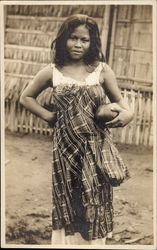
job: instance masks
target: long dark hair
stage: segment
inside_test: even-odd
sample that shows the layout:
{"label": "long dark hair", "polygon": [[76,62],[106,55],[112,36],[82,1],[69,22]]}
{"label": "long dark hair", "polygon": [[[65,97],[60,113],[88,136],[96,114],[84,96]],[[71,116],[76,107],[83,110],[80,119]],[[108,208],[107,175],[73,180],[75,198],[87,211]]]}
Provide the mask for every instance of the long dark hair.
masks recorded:
{"label": "long dark hair", "polygon": [[63,66],[68,59],[67,51],[66,48],[66,44],[67,40],[71,34],[74,30],[76,28],[81,25],[85,25],[85,27],[89,30],[90,40],[90,46],[89,50],[85,56],[84,57],[84,63],[88,65],[92,65],[93,64],[97,61],[105,61],[104,55],[103,54],[101,50],[101,43],[99,31],[98,26],[94,19],[86,15],[78,14],[69,17],[63,22],[57,34],[56,38],[51,44],[51,49],[54,53],[54,56],[53,61],[55,64],[59,66]]}

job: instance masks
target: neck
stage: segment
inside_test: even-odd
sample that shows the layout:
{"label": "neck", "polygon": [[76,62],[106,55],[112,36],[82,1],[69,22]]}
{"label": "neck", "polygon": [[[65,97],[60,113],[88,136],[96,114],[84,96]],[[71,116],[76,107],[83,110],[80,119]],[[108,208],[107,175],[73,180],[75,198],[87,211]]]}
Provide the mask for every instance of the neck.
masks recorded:
{"label": "neck", "polygon": [[86,64],[84,63],[83,59],[81,60],[70,60],[65,63],[65,66],[69,65],[70,66],[76,67],[81,66]]}

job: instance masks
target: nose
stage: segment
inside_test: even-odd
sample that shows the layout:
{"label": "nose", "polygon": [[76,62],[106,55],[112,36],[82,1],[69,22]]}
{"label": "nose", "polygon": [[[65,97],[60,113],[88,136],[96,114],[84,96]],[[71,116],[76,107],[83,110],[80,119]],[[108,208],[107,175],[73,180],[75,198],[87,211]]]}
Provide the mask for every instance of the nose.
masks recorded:
{"label": "nose", "polygon": [[75,44],[75,47],[81,47],[82,45],[81,41],[82,40],[78,39]]}

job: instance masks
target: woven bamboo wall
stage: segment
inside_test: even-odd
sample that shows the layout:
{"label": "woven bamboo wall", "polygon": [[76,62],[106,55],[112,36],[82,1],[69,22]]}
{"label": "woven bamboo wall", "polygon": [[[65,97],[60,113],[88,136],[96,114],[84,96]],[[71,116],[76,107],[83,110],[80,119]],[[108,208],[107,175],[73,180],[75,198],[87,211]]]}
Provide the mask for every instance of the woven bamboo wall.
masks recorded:
{"label": "woven bamboo wall", "polygon": [[[109,24],[110,12],[112,10],[111,6],[82,6],[78,5],[62,6],[33,6],[17,5],[15,6],[7,6],[7,11],[5,33],[5,84],[6,106],[6,127],[13,131],[34,132],[48,135],[52,133],[45,122],[31,114],[18,104],[19,97],[27,84],[32,80],[34,75],[46,64],[50,62],[50,46],[51,42],[54,38],[59,26],[63,21],[65,17],[75,13],[83,13],[92,16],[97,20],[101,34],[102,43],[104,53],[107,47],[109,50],[109,62],[113,68],[118,78],[118,82],[122,89],[122,93],[131,106],[135,111],[135,117],[133,122],[124,129],[113,130],[115,141],[126,143],[152,145],[152,114],[151,110],[152,96],[152,71],[151,73],[152,63],[151,30],[151,9],[146,6],[118,6],[118,8],[114,8],[113,15],[113,19],[112,28]],[[39,98],[39,102],[44,104],[44,96],[46,96],[46,101],[50,90],[48,88]],[[108,48],[107,39],[109,32],[111,36],[110,46]],[[142,43],[144,35],[146,42]],[[139,91],[145,87],[146,91]],[[144,112],[146,106],[148,111]]]}
{"label": "woven bamboo wall", "polygon": [[152,86],[152,13],[151,6],[137,6],[122,6],[118,7],[117,12],[116,25],[114,51],[114,58],[112,64],[114,70],[116,75],[119,80],[130,79],[132,85],[141,86]]}
{"label": "woven bamboo wall", "polygon": [[110,56],[110,63],[115,73],[125,99],[129,102],[135,114],[133,122],[123,129],[113,130],[115,140],[123,142],[148,145],[152,145],[153,132],[152,111],[152,84],[153,86],[152,74],[152,6],[148,5],[122,5],[115,8],[115,30],[113,34],[114,44]]}

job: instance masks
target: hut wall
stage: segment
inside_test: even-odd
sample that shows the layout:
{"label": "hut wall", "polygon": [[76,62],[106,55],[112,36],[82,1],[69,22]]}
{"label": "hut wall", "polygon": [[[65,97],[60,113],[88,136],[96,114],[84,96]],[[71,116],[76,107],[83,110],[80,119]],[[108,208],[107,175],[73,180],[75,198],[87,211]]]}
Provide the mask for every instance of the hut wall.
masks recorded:
{"label": "hut wall", "polygon": [[115,73],[124,98],[127,101],[134,112],[134,119],[129,125],[122,129],[113,129],[114,139],[119,142],[126,142],[130,144],[136,144],[153,145],[153,135],[152,133],[153,129],[152,106],[153,85],[152,72],[153,65],[152,64],[152,5],[120,5],[114,7],[114,27],[111,42],[109,62]]}
{"label": "hut wall", "polygon": [[[109,63],[112,67],[116,75],[124,97],[135,111],[135,119],[126,128],[113,130],[115,141],[124,143],[152,145],[152,113],[151,109],[152,101],[152,33],[151,29],[152,21],[152,13],[151,6],[118,6],[118,7],[106,5],[69,5],[47,5],[43,6],[37,5],[8,5],[5,30],[5,99],[6,127],[13,131],[32,132],[51,135],[52,131],[45,122],[31,114],[18,103],[19,97],[26,86],[32,81],[33,77],[42,67],[51,62],[50,45],[55,36],[60,25],[67,16],[77,13],[87,14],[95,18],[98,23],[101,36],[103,51],[107,51]],[[39,96],[39,102],[44,105],[44,98],[49,101],[52,89],[48,89]],[[146,91],[142,90],[144,86]],[[144,111],[147,106],[147,112]]]}

